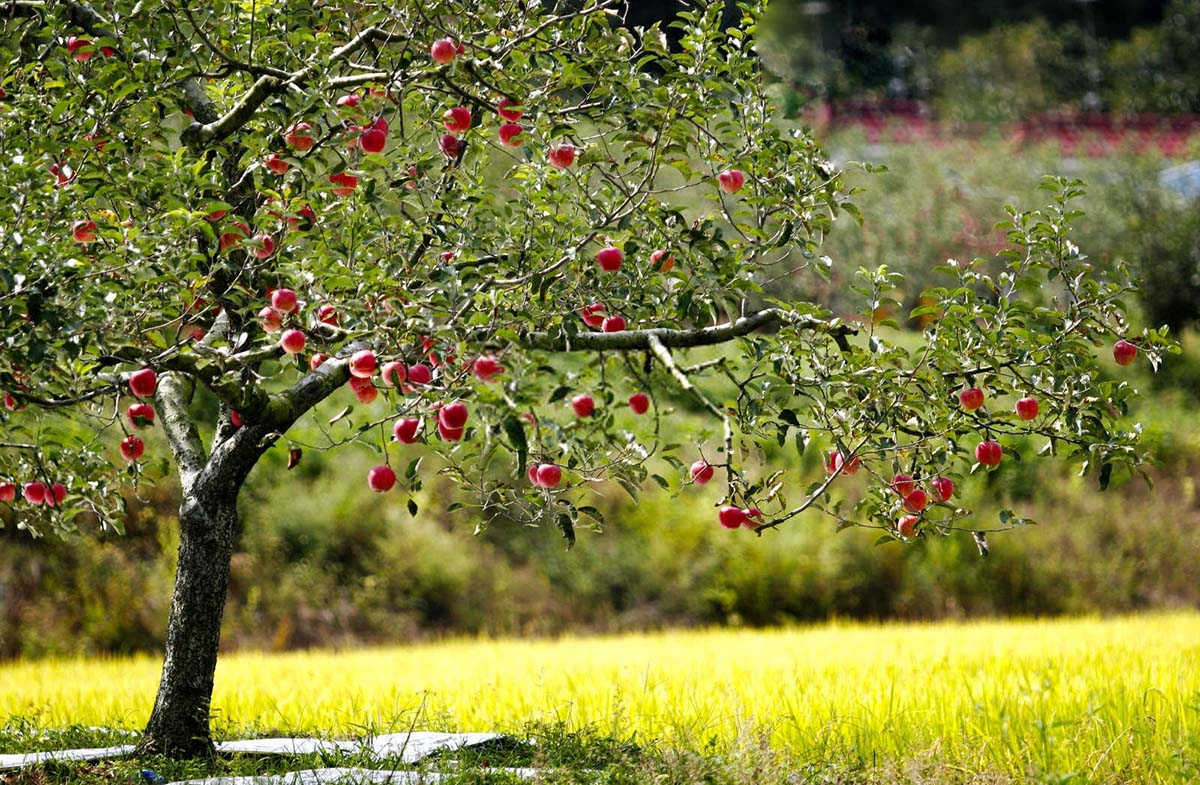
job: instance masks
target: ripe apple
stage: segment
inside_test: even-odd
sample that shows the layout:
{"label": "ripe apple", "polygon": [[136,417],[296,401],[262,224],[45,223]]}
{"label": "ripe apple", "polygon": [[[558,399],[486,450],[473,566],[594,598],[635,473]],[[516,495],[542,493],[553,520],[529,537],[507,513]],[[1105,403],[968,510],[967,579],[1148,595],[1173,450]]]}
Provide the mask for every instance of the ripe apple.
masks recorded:
{"label": "ripe apple", "polygon": [[1023,420],[1033,420],[1038,416],[1039,410],[1039,403],[1037,399],[1032,397],[1025,397],[1017,401],[1015,405],[1015,409],[1018,416]]}
{"label": "ripe apple", "polygon": [[911,493],[904,497],[903,507],[910,512],[917,513],[924,509],[928,503],[928,497],[927,492],[920,488],[916,488]]}
{"label": "ripe apple", "polygon": [[385,149],[387,141],[387,132],[377,123],[365,130],[359,138],[359,146],[364,152],[371,153],[377,153],[381,152]]}
{"label": "ripe apple", "polygon": [[723,191],[731,194],[740,191],[744,185],[745,179],[744,173],[736,169],[726,169],[718,174],[719,187]]}
{"label": "ripe apple", "polygon": [[441,406],[438,411],[438,417],[439,423],[450,429],[461,429],[464,427],[469,415],[468,407],[461,401],[455,401],[451,403]]}
{"label": "ripe apple", "polygon": [[634,413],[640,415],[644,414],[648,411],[650,404],[650,399],[648,395],[642,392],[638,392],[630,396],[628,400],[629,405]]}
{"label": "ripe apple", "polygon": [[1118,365],[1127,366],[1133,363],[1137,356],[1138,352],[1138,347],[1134,344],[1123,339],[1116,342],[1113,347],[1113,353],[1114,359]]}
{"label": "ripe apple", "polygon": [[285,353],[295,355],[300,353],[304,350],[306,342],[306,338],[303,332],[297,329],[288,329],[281,334],[280,345]]}
{"label": "ripe apple", "polygon": [[358,178],[345,172],[337,172],[329,175],[328,179],[334,186],[331,191],[336,195],[341,196],[349,196],[355,191],[358,182]]}
{"label": "ripe apple", "polygon": [[950,478],[943,476],[938,476],[932,482],[935,500],[939,502],[945,502],[952,498],[956,487]]}
{"label": "ripe apple", "polygon": [[401,387],[407,379],[407,368],[402,362],[396,361],[389,361],[382,366],[381,373],[383,383],[388,386]]}
{"label": "ripe apple", "polygon": [[1003,453],[1001,445],[998,442],[990,440],[985,440],[976,447],[975,453],[977,461],[982,465],[991,468],[997,466],[1001,461]]}
{"label": "ripe apple", "polygon": [[309,361],[310,369],[314,371],[322,365],[328,358],[327,356],[322,353],[319,352],[312,354]]}
{"label": "ripe apple", "polygon": [[752,530],[757,530],[761,524],[761,519],[763,515],[760,509],[756,507],[743,509],[747,516],[743,524],[744,527]]}
{"label": "ripe apple", "polygon": [[456,106],[447,110],[443,116],[443,123],[446,129],[452,133],[458,134],[463,133],[470,129],[471,125],[471,114],[469,108],[464,106]]}
{"label": "ripe apple", "polygon": [[458,52],[458,48],[452,38],[443,38],[437,40],[431,45],[430,54],[432,59],[439,64],[448,64],[453,60]]}
{"label": "ripe apple", "polygon": [[56,482],[51,485],[46,494],[45,503],[51,507],[61,506],[66,497],[67,491],[66,487],[60,483]]}
{"label": "ripe apple", "polygon": [[619,248],[612,246],[608,246],[599,251],[596,255],[596,260],[599,266],[602,270],[612,272],[620,269],[624,259],[623,251]]}
{"label": "ripe apple", "polygon": [[464,428],[455,428],[448,426],[439,419],[437,427],[439,435],[444,441],[459,441],[463,437]]}
{"label": "ripe apple", "polygon": [[519,121],[523,115],[523,110],[521,102],[503,96],[498,103],[497,112],[503,119],[513,122]]}
{"label": "ripe apple", "polygon": [[359,96],[352,94],[347,94],[340,97],[336,100],[336,106],[348,108],[353,108],[357,106],[360,100]]}
{"label": "ripe apple", "polygon": [[[656,267],[661,273],[667,273],[671,271],[675,264],[675,259],[673,255],[669,255],[668,251],[664,249],[660,249],[653,252],[650,256],[650,260],[652,267]],[[660,260],[663,260],[660,267],[659,264]]]}
{"label": "ripe apple", "polygon": [[147,427],[153,424],[155,417],[155,411],[152,406],[146,403],[135,403],[130,405],[127,411],[127,418],[131,425],[136,428],[142,428]]}
{"label": "ripe apple", "polygon": [[35,505],[40,505],[45,501],[47,489],[43,483],[36,481],[24,484],[22,491],[24,499],[29,503]]}
{"label": "ripe apple", "polygon": [[892,487],[903,499],[913,492],[915,488],[915,482],[913,477],[905,474],[897,474],[893,476]]}
{"label": "ripe apple", "polygon": [[16,487],[15,483],[9,482],[0,482],[0,502],[10,503],[16,500]]}
{"label": "ripe apple", "polygon": [[409,366],[407,375],[410,383],[418,385],[425,385],[432,382],[432,371],[428,366],[422,363],[419,363]]}
{"label": "ripe apple", "polygon": [[548,463],[537,465],[537,483],[540,487],[551,488],[558,486],[562,478],[562,469],[555,464]]}
{"label": "ripe apple", "polygon": [[740,527],[745,523],[749,516],[745,509],[727,505],[720,508],[718,512],[719,521],[722,526],[728,529],[736,529]]}
{"label": "ripe apple", "polygon": [[959,397],[960,405],[966,411],[974,411],[978,409],[983,405],[985,396],[982,390],[976,387],[971,387],[960,390]]}
{"label": "ripe apple", "polygon": [[488,355],[479,357],[473,362],[472,367],[473,373],[482,381],[491,381],[496,375],[504,372],[504,368],[500,364],[498,360],[495,356]]}
{"label": "ripe apple", "polygon": [[377,367],[377,358],[373,351],[364,349],[359,351],[352,355],[349,365],[350,374],[355,377],[364,379],[369,378],[374,374]]}
{"label": "ripe apple", "polygon": [[125,461],[130,462],[138,460],[142,455],[144,451],[144,441],[135,435],[128,435],[120,442],[120,451],[121,455]]}
{"label": "ripe apple", "polygon": [[582,393],[573,397],[571,401],[571,405],[577,417],[588,417],[593,414],[595,407],[594,399],[586,393]]}
{"label": "ripe apple", "polygon": [[355,395],[357,400],[363,404],[371,404],[377,399],[378,391],[368,380],[367,384],[355,389]]}
{"label": "ripe apple", "polygon": [[418,435],[421,424],[421,420],[414,418],[404,418],[396,422],[393,429],[394,438],[401,443],[410,444],[415,443],[418,439]]}
{"label": "ripe apple", "polygon": [[231,409],[229,418],[231,425],[236,429],[241,428],[243,424],[243,420],[239,412]]}
{"label": "ripe apple", "polygon": [[254,237],[252,241],[255,247],[254,254],[258,259],[265,259],[270,257],[273,253],[275,249],[275,241],[270,235],[263,233]]}
{"label": "ripe apple", "polygon": [[293,290],[285,288],[274,289],[270,294],[270,303],[272,308],[281,314],[287,314],[295,311],[298,305],[297,295]]}
{"label": "ripe apple", "polygon": [[269,333],[277,331],[282,327],[282,318],[278,312],[269,306],[265,306],[259,311],[258,315],[261,321],[261,326],[264,331]]}
{"label": "ripe apple", "polygon": [[703,485],[710,481],[714,474],[714,469],[709,463],[702,459],[699,459],[692,464],[689,470],[692,481],[699,485]]}
{"label": "ripe apple", "polygon": [[498,136],[502,144],[508,147],[518,147],[522,146],[524,142],[523,135],[524,130],[522,126],[513,122],[506,122],[499,127],[498,132]]}
{"label": "ripe apple", "polygon": [[89,61],[95,52],[90,51],[79,51],[92,45],[90,40],[71,36],[66,39],[66,47],[70,55],[71,53],[76,61],[83,62]]}
{"label": "ripe apple", "polygon": [[595,328],[601,328],[604,320],[605,305],[597,302],[583,307],[580,312],[582,320],[589,326]]}
{"label": "ripe apple", "polygon": [[219,251],[224,252],[239,247],[245,235],[230,232],[232,233],[224,233],[219,236]]}
{"label": "ripe apple", "polygon": [[855,474],[861,466],[861,459],[857,456],[853,456],[849,462],[846,461],[840,450],[834,449],[828,455],[825,462],[826,471],[831,474],[836,472],[840,469],[843,475],[851,476]]}
{"label": "ripe apple", "polygon": [[457,158],[462,147],[465,143],[454,135],[448,133],[442,135],[439,139],[439,149],[444,156],[453,159]]}
{"label": "ripe apple", "polygon": [[75,241],[82,244],[88,244],[96,241],[97,226],[95,222],[89,219],[82,219],[75,222],[72,226],[72,233]]}
{"label": "ripe apple", "polygon": [[919,517],[915,515],[905,515],[899,519],[897,526],[899,533],[906,538],[911,538],[915,536],[917,532],[917,526],[919,522]]}
{"label": "ripe apple", "polygon": [[625,320],[620,315],[615,315],[604,318],[601,328],[604,333],[611,333],[623,331],[626,326]]}
{"label": "ripe apple", "polygon": [[291,126],[287,131],[285,135],[285,141],[292,147],[301,152],[309,151],[313,146],[315,141],[311,135],[312,127],[308,122],[299,122]]}
{"label": "ripe apple", "polygon": [[339,326],[339,318],[333,305],[326,304],[319,307],[316,314],[317,320],[321,323],[333,326]]}
{"label": "ripe apple", "polygon": [[377,493],[384,493],[389,491],[395,486],[396,478],[394,471],[388,465],[380,465],[369,470],[367,477],[367,485],[370,490]]}
{"label": "ripe apple", "polygon": [[157,388],[157,375],[151,368],[144,368],[131,374],[128,380],[128,384],[130,391],[135,397],[142,398],[152,397],[155,393]]}
{"label": "ripe apple", "polygon": [[267,169],[277,175],[285,174],[289,170],[290,166],[287,161],[281,158],[276,154],[272,154],[264,160],[264,164]]}
{"label": "ripe apple", "polygon": [[572,165],[576,156],[576,149],[573,145],[567,144],[560,144],[550,148],[548,152],[548,157],[550,164],[556,168],[564,169]]}

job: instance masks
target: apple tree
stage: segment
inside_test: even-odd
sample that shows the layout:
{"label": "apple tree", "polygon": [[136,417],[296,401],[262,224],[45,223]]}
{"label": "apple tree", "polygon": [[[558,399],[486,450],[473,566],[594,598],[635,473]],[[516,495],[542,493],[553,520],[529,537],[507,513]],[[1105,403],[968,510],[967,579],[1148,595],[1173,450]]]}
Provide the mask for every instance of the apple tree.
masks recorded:
{"label": "apple tree", "polygon": [[[1046,209],[1009,215],[1009,247],[996,263],[950,261],[924,312],[927,330],[899,341],[881,318],[899,281],[885,268],[860,272],[861,316],[837,315],[792,294],[843,261],[821,256],[821,238],[854,209],[839,174],[806,130],[780,121],[754,50],[756,7],[744,6],[735,26],[722,27],[720,6],[681,14],[672,33],[624,26],[614,0],[428,0],[424,2],[175,2],[12,0],[3,4],[0,80],[0,323],[3,327],[0,498],[10,522],[32,533],[119,529],[129,490],[174,471],[180,488],[180,547],[160,684],[141,748],[182,757],[210,751],[209,706],[243,482],[265,452],[370,444],[380,457],[363,484],[373,492],[410,493],[423,482],[423,455],[462,486],[460,503],[475,515],[505,508],[571,536],[597,481],[617,482],[634,493],[647,482],[719,486],[714,524],[763,536],[809,509],[894,539],[988,529],[955,505],[954,479],[1015,460],[1013,436],[1029,437],[1107,480],[1139,463],[1135,429],[1122,422],[1131,388],[1099,371],[1096,346],[1114,344],[1117,362],[1158,358],[1168,343],[1158,331],[1131,332],[1121,303],[1131,286],[1122,269],[1102,276],[1068,237],[1078,183],[1050,180]],[[661,412],[665,395],[688,397],[711,420],[710,439],[682,444]],[[812,486],[764,458],[779,446],[824,452],[829,473]],[[301,446],[292,427],[303,419],[321,439]],[[168,449],[146,445],[146,429],[160,429]]]}

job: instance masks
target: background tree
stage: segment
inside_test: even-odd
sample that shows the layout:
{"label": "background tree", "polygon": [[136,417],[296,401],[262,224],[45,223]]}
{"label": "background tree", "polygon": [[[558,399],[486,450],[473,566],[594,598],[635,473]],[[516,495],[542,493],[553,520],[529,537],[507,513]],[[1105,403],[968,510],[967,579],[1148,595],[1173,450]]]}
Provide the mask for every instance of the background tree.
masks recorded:
{"label": "background tree", "polygon": [[[773,281],[826,273],[819,240],[849,205],[839,177],[804,130],[778,123],[753,51],[757,7],[723,30],[720,7],[681,15],[677,52],[656,29],[634,37],[607,2],[565,8],[527,2],[207,4],[78,3],[19,0],[5,5],[2,146],[4,268],[0,270],[1,382],[6,394],[0,497],[14,505],[17,525],[32,532],[120,528],[124,492],[174,471],[181,487],[179,556],[161,683],[141,748],[182,757],[211,751],[208,712],[242,484],[264,452],[363,445],[381,456],[365,483],[376,492],[419,489],[427,454],[464,488],[459,503],[483,521],[498,508],[559,527],[569,541],[595,481],[613,480],[631,491],[669,468],[702,483],[722,478],[721,525],[766,533],[811,508],[898,539],[970,528],[953,500],[953,477],[1022,457],[1002,450],[1009,434],[1042,434],[1048,452],[1062,451],[1101,477],[1138,462],[1134,432],[1120,420],[1130,389],[1098,375],[1093,345],[1124,335],[1114,351],[1122,364],[1166,346],[1159,332],[1130,335],[1121,304],[1128,280],[1099,278],[1067,236],[1077,184],[1054,180],[1047,210],[1013,214],[1001,273],[988,276],[979,262],[950,263],[919,346],[894,346],[876,329],[897,280],[885,267],[861,273],[862,321],[842,321],[813,303],[772,297]],[[692,393],[713,416],[712,439],[696,446],[673,443],[653,399],[665,383]],[[826,480],[801,490],[757,457],[770,442],[831,450]],[[137,432],[161,427],[172,459],[151,454]],[[321,437],[302,445],[291,429],[303,417]],[[833,483],[859,471],[867,480],[835,497]],[[999,529],[1023,523],[1006,512]]]}

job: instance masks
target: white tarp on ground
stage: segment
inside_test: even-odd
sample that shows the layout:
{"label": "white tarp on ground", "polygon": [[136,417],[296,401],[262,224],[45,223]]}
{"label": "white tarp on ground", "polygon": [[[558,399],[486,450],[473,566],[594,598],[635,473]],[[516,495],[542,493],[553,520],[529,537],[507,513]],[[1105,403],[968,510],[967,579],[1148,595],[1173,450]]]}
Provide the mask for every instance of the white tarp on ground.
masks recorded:
{"label": "white tarp on ground", "polygon": [[[382,771],[358,768],[331,768],[292,772],[287,774],[214,778],[181,781],[169,785],[333,785],[351,785],[383,783],[389,785],[422,785],[440,782],[444,775],[434,772],[423,773],[412,771]],[[505,773],[528,779],[536,777],[537,769],[507,769],[496,768],[489,771]]]}
{"label": "white tarp on ground", "polygon": [[[385,734],[362,740],[326,740],[307,738],[283,738],[242,740],[219,742],[215,746],[220,753],[236,753],[291,755],[321,753],[366,753],[375,758],[398,759],[406,763],[415,763],[436,752],[469,747],[504,738],[502,733],[446,733],[415,731],[411,733]],[[82,761],[124,757],[133,754],[134,746],[124,745],[115,747],[82,749],[30,753],[0,754],[0,771],[21,768],[49,761]]]}

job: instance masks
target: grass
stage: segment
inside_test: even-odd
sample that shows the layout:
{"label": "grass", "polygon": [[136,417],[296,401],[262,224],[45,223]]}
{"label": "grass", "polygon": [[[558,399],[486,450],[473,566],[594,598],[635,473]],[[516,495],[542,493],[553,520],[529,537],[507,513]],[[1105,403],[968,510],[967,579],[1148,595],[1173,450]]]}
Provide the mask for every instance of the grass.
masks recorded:
{"label": "grass", "polygon": [[[675,782],[681,766],[731,765],[734,759],[811,772],[815,781],[871,781],[882,773],[932,768],[940,772],[931,782],[972,781],[1185,783],[1200,776],[1200,613],[1176,613],[1108,619],[876,625],[844,624],[766,631],[701,631],[545,640],[458,641],[351,651],[229,655],[219,665],[215,701],[219,735],[294,733],[353,736],[411,728],[510,731],[540,739],[537,753],[511,752],[515,764],[572,765],[591,754],[591,768],[626,767],[648,775],[648,766]],[[153,695],[159,662],[149,657],[41,661],[0,665],[0,718],[10,718],[0,744],[7,751],[59,746],[65,738],[39,729],[99,725],[135,728],[143,721]],[[579,740],[592,739],[570,755],[546,752]],[[743,778],[735,765],[728,782],[763,781]],[[61,766],[80,777],[88,766]]]}

